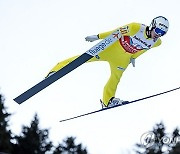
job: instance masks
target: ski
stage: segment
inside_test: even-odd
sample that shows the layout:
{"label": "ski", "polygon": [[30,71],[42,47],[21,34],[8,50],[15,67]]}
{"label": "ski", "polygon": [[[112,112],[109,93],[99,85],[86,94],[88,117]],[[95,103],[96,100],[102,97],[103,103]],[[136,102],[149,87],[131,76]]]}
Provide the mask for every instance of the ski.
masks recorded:
{"label": "ski", "polygon": [[98,54],[110,46],[117,40],[121,37],[121,34],[119,29],[118,29],[110,35],[101,41],[96,45],[91,48],[73,61],[52,75],[38,83],[31,88],[26,91],[20,95],[15,98],[14,97],[14,101],[20,104],[24,102],[36,94],[50,85],[70,72],[86,62],[92,58],[96,56],[98,56]]}
{"label": "ski", "polygon": [[103,111],[118,107],[124,105],[131,103],[133,102],[125,101],[120,104],[115,106],[104,108],[98,110],[83,114],[69,118],[61,120],[58,122],[63,122],[75,119],[85,116],[97,113]]}
{"label": "ski", "polygon": [[159,93],[149,96],[138,99],[131,101],[125,101],[118,105],[110,107],[104,108],[94,111],[83,114],[69,118],[61,120],[58,122],[63,122],[75,119],[89,115],[97,113],[108,110],[114,108],[129,104],[130,104],[141,101],[154,97],[155,97],[168,93],[175,91],[180,89],[180,87],[179,87],[169,90]]}

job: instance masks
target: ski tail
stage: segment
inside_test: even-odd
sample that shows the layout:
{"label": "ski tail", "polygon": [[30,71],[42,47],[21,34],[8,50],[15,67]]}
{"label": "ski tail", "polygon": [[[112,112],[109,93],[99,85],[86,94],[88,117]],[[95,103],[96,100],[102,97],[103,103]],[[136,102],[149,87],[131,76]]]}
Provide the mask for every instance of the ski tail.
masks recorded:
{"label": "ski tail", "polygon": [[84,63],[93,57],[93,56],[90,55],[86,53],[83,54],[67,65],[58,71],[54,74],[43,80],[37,84],[20,95],[13,100],[19,104],[23,103],[25,101],[33,96],[42,90],[47,87],[51,84],[67,74]]}

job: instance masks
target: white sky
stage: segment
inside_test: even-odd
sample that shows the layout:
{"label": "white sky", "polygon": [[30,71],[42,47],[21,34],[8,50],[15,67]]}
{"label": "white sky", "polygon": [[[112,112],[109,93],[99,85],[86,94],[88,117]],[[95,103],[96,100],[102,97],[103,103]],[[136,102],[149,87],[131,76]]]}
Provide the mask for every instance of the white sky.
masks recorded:
{"label": "white sky", "polygon": [[21,105],[16,104],[12,99],[17,96],[43,79],[48,72],[55,64],[64,59],[75,55],[83,53],[98,42],[88,43],[84,39],[87,35],[91,35],[110,30],[131,22],[140,22],[149,25],[152,19],[157,16],[162,15],[168,18],[170,23],[170,28],[167,35],[162,38],[162,45],[155,49],[150,50],[136,60],[136,69],[130,65],[124,74],[117,90],[117,96],[124,100],[133,100],[164,91],[180,86],[180,61],[179,39],[180,33],[179,28],[180,26],[179,13],[180,0],[174,0],[169,1],[159,0],[153,0],[149,1],[139,0],[128,0],[124,1],[116,0],[88,0],[25,0],[0,0],[0,72],[1,70],[0,81],[1,92],[6,96],[6,105],[13,114],[10,121],[12,131],[17,134],[21,132],[21,125],[29,125],[35,113],[39,114],[40,120],[41,128],[50,128],[50,138],[55,144],[68,136],[73,136],[77,137],[77,142],[87,146],[88,150],[91,154],[106,154],[133,153],[134,144],[138,143],[142,134],[152,129],[155,124],[163,121],[167,127],[167,131],[171,132],[176,126],[180,126],[179,119],[179,113],[180,91],[173,92],[165,95],[132,104],[60,124],[59,120],[73,116],[96,110],[101,108],[99,100],[102,96],[102,90],[109,76],[109,68],[108,64],[98,62],[85,64],[58,81]]}

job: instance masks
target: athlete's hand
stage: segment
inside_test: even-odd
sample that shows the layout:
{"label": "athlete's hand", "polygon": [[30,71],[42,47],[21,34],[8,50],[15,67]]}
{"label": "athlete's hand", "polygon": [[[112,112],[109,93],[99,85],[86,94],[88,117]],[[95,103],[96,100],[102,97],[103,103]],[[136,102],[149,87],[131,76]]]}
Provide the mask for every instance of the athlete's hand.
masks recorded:
{"label": "athlete's hand", "polygon": [[91,35],[93,36],[88,36],[84,39],[87,40],[85,41],[92,42],[99,39],[97,35]]}

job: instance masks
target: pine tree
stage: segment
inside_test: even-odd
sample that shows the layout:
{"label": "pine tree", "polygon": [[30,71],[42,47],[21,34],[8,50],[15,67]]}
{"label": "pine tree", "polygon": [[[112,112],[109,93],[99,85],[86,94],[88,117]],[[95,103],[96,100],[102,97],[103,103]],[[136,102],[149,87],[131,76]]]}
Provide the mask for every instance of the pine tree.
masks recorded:
{"label": "pine tree", "polygon": [[136,144],[136,145],[138,148],[138,150],[136,150],[136,153],[141,154],[161,154],[163,153],[163,149],[165,145],[163,143],[161,139],[165,136],[165,127],[163,123],[162,122],[160,123],[155,125],[152,132],[151,130],[148,135],[148,132],[145,137],[147,138],[143,138],[144,142],[144,144],[140,143],[142,144]]}
{"label": "pine tree", "polygon": [[173,132],[172,135],[172,140],[173,138],[171,145],[170,143],[170,147],[171,149],[169,154],[180,154],[180,131],[177,127]]}
{"label": "pine tree", "polygon": [[18,153],[19,154],[44,154],[46,152],[50,151],[52,147],[52,143],[48,138],[49,133],[48,129],[46,129],[40,130],[39,125],[39,120],[36,113],[33,121],[31,123],[30,127],[24,126],[23,127],[22,131],[22,135],[18,136],[16,136],[16,139],[17,143],[14,149],[14,154]]}
{"label": "pine tree", "polygon": [[12,135],[11,131],[9,128],[9,123],[8,125],[10,114],[6,111],[6,107],[4,105],[4,98],[0,93],[0,154],[43,154],[47,153],[60,154],[87,154],[87,152],[86,148],[82,148],[82,144],[75,144],[75,139],[77,138],[71,137],[66,138],[68,139],[63,140],[63,143],[58,145],[57,147],[54,147],[54,152],[52,149],[53,146],[51,141],[50,141],[48,137],[49,135],[49,130],[47,129],[40,129],[39,126],[39,120],[37,114],[35,114],[34,118],[31,122],[30,126],[22,126],[22,131],[20,135]]}
{"label": "pine tree", "polygon": [[63,143],[59,144],[54,151],[53,154],[66,154],[64,153],[69,154],[87,154],[87,152],[86,148],[84,148],[83,149],[82,144],[81,144],[76,145],[75,143],[75,139],[77,138],[71,137],[67,137],[67,139],[63,140]]}
{"label": "pine tree", "polygon": [[12,136],[10,129],[9,131],[9,126],[8,121],[9,123],[9,118],[11,114],[9,114],[6,110],[5,106],[4,105],[4,98],[0,93],[0,152],[9,153],[10,153],[12,149],[11,138],[11,134]]}
{"label": "pine tree", "polygon": [[[136,153],[141,154],[180,154],[180,136],[179,129],[177,128],[174,130],[172,134],[167,134],[165,130],[166,130],[164,125],[161,121],[161,123],[155,125],[152,131],[149,132],[143,136],[143,143],[139,144],[136,144],[136,146],[138,149],[137,148]],[[141,141],[142,143],[142,140]]]}

